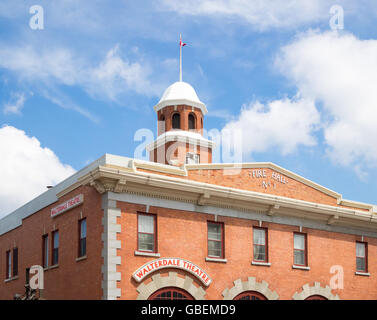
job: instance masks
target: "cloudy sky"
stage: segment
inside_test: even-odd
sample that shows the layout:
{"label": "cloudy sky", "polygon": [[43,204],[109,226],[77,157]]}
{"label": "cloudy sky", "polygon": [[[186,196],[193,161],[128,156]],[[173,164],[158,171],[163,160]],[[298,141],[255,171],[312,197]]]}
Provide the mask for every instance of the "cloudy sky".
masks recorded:
{"label": "cloudy sky", "polygon": [[[242,133],[243,161],[270,161],[342,194],[347,199],[377,204],[377,5],[374,0],[344,1],[314,0],[204,0],[110,1],[88,0],[13,0],[0,2],[0,160],[1,172],[0,195],[0,217],[10,212],[94,160],[106,153],[133,157],[139,143],[134,137],[138,129],[147,128],[156,133],[156,117],[153,109],[166,87],[178,80],[179,52],[178,39],[181,32],[184,40],[183,79],[194,87],[209,111],[204,124],[207,130],[239,129]],[[43,20],[34,18],[33,4],[43,8]],[[331,26],[340,26],[339,7],[344,11],[343,29],[334,30]]]}

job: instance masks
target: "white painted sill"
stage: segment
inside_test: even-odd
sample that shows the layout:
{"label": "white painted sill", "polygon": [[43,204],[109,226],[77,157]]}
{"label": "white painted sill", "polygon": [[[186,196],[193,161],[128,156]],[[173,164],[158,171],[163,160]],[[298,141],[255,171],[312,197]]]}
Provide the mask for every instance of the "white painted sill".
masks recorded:
{"label": "white painted sill", "polygon": [[20,277],[17,276],[15,276],[4,280],[5,283],[15,280],[16,280]]}
{"label": "white painted sill", "polygon": [[261,266],[268,266],[268,267],[272,265],[270,264],[272,263],[266,262],[252,261],[251,263],[252,265]]}
{"label": "white painted sill", "polygon": [[355,272],[355,275],[364,276],[370,276],[370,275],[369,271],[368,273],[362,272]]}
{"label": "white painted sill", "polygon": [[76,262],[83,261],[81,260],[86,260],[87,258],[87,257],[85,254],[84,256],[76,258]]}
{"label": "white painted sill", "polygon": [[59,264],[54,264],[56,265],[49,266],[48,269],[51,270],[49,269],[54,269],[59,267]]}
{"label": "white painted sill", "polygon": [[309,271],[310,269],[310,267],[308,266],[304,266],[292,265],[293,270],[294,269],[297,269]]}
{"label": "white painted sill", "polygon": [[155,257],[160,257],[160,253],[145,252],[137,251],[137,249],[134,253],[135,256],[140,256]]}
{"label": "white painted sill", "polygon": [[205,261],[210,262],[216,262],[223,263],[227,263],[227,259],[216,258],[212,257],[207,257],[206,256]]}

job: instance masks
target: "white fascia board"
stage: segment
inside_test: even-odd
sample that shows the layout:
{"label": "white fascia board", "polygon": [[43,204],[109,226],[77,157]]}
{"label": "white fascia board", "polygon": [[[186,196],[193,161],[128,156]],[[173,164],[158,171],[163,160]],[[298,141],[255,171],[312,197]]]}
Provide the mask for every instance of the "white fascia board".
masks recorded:
{"label": "white fascia board", "polygon": [[185,170],[183,166],[179,167],[155,162],[140,160],[136,159],[133,161],[135,169],[137,170],[138,168],[150,170],[159,172],[172,174],[180,176],[187,176],[187,170]]}
{"label": "white fascia board", "polygon": [[365,203],[351,200],[342,199],[340,203],[342,205],[351,207],[355,207],[365,209],[373,212],[373,208],[376,207],[370,204]]}
{"label": "white fascia board", "polygon": [[208,111],[204,103],[202,103],[190,100],[184,99],[175,99],[173,100],[166,100],[162,101],[156,105],[154,107],[155,112],[157,112],[163,108],[167,106],[184,105],[186,105],[198,108],[201,110],[203,115],[205,115],[209,112]]}
{"label": "white fascia board", "polygon": [[203,194],[207,192],[211,197],[217,197],[218,204],[223,203],[228,204],[229,200],[242,201],[249,201],[265,205],[278,204],[282,207],[301,210],[331,216],[336,215],[347,218],[375,223],[377,222],[373,213],[334,206],[295,199],[252,191],[232,188],[185,179],[157,174],[142,172],[132,172],[126,171],[120,172],[114,169],[103,167],[99,168],[102,173],[103,177],[108,176],[120,175],[127,180],[138,184],[159,187],[160,191],[166,190],[169,195],[172,189],[186,192]]}
{"label": "white fascia board", "polygon": [[[188,180],[183,180],[178,178],[165,176],[162,178],[161,176],[153,174],[141,173],[141,174],[149,175],[148,184],[159,186],[167,186],[167,181],[175,182],[175,188],[190,191],[203,193],[207,191],[214,196],[218,196],[223,198],[244,200],[248,201],[253,200],[260,203],[271,204],[271,203],[280,204],[285,207],[307,211],[311,211],[328,215],[332,215],[337,214],[344,217],[353,218],[359,220],[370,221],[374,221],[373,217],[373,213],[351,209],[322,204],[280,196],[267,194],[253,191],[238,189],[200,182]],[[156,184],[152,183],[156,178]],[[154,175],[154,179],[150,177]]]}
{"label": "white fascia board", "polygon": [[126,157],[115,155],[109,154],[105,154],[104,157],[104,163],[99,165],[105,165],[105,164],[117,166],[126,168],[133,169],[134,167],[134,163],[133,165],[134,159]]}
{"label": "white fascia board", "polygon": [[200,134],[192,132],[180,130],[175,131],[169,131],[162,134],[153,142],[146,146],[146,150],[149,152],[169,142],[179,142],[188,143],[192,145],[200,147],[204,147],[213,149],[216,145],[213,141],[203,138]]}

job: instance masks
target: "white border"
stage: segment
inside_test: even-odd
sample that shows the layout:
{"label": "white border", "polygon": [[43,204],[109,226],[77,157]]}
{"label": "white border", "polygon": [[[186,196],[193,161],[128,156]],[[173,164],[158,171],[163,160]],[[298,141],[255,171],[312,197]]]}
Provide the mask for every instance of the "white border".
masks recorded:
{"label": "white border", "polygon": [[[165,257],[167,258],[162,258],[150,261],[146,263],[135,271],[132,276],[137,282],[139,282],[143,281],[146,277],[155,272],[162,269],[169,268],[180,269],[186,271],[190,273],[200,280],[203,285],[208,286],[211,284],[212,280],[208,273],[194,263],[188,260],[180,258],[172,257]],[[188,263],[195,266],[198,269],[204,273],[208,279],[208,282],[206,282],[197,274],[191,270],[183,267],[184,266],[167,265],[158,267],[145,274],[141,277],[140,278],[136,276],[138,272],[142,271],[146,267],[151,264],[158,263],[158,261],[165,260],[171,260],[169,259],[173,260],[174,259],[187,262]]]}

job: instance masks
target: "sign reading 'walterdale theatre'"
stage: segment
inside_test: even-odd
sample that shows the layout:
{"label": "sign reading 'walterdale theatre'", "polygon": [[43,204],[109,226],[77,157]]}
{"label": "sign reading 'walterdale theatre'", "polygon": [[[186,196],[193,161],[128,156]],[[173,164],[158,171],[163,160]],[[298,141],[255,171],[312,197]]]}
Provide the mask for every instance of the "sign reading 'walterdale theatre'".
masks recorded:
{"label": "sign reading 'walterdale theatre'", "polygon": [[210,284],[212,280],[204,271],[195,264],[191,262],[184,259],[178,258],[163,258],[154,260],[145,264],[135,271],[132,277],[138,282],[142,281],[145,277],[154,272],[160,269],[167,268],[178,268],[189,272],[195,276],[206,286]]}
{"label": "sign reading 'walterdale theatre'", "polygon": [[51,216],[52,218],[75,207],[79,205],[83,202],[83,194],[79,194],[71,199],[51,209]]}

